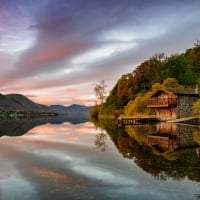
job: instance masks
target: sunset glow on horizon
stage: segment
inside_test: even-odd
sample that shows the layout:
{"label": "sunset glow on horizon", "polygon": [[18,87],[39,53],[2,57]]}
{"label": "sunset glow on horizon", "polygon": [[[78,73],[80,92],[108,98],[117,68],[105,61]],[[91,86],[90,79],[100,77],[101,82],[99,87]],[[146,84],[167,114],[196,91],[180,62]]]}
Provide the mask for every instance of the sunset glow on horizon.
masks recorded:
{"label": "sunset glow on horizon", "polygon": [[91,1],[87,0],[44,0],[40,1],[22,0],[0,0],[0,93],[4,94],[13,93],[17,93],[25,95],[34,101],[45,105],[57,104],[68,105],[76,103],[88,105],[93,105],[95,101],[93,87],[101,80],[105,80],[107,87],[107,92],[109,92],[122,74],[132,72],[135,68],[139,64],[153,55],[162,52],[168,55],[185,51],[187,48],[191,48],[195,42],[200,39],[200,0],[195,0],[191,1],[181,0],[174,1],[170,0],[165,2],[157,0],[150,1],[132,0],[95,0]]}

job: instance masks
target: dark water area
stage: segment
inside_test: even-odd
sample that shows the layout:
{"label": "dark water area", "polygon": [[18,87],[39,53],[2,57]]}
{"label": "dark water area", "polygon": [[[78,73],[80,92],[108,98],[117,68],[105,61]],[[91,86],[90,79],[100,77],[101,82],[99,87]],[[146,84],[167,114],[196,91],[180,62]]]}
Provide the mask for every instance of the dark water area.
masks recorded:
{"label": "dark water area", "polygon": [[132,126],[118,127],[115,122],[109,121],[102,122],[100,128],[85,120],[72,120],[60,118],[54,118],[50,119],[41,119],[9,121],[0,121],[0,200],[14,200],[18,199],[22,200],[65,199],[90,199],[105,200],[109,199],[160,200],[170,199],[175,200],[181,199],[186,200],[196,200],[200,199],[200,130],[199,126],[192,126],[177,124],[147,124]]}

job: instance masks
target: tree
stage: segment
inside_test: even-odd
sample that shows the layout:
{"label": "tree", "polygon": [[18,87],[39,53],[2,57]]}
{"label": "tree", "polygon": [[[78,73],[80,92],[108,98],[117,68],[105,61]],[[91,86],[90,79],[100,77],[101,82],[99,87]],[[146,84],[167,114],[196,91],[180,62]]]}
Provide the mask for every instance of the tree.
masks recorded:
{"label": "tree", "polygon": [[152,110],[149,108],[147,108],[147,101],[149,97],[147,92],[145,95],[138,94],[138,96],[133,100],[129,102],[125,108],[125,114],[129,116],[131,116],[139,114],[152,114]]}
{"label": "tree", "polygon": [[101,106],[103,104],[106,97],[106,89],[107,85],[106,85],[104,80],[102,80],[97,84],[96,85],[94,88],[95,95],[97,99],[97,103],[99,100]]}
{"label": "tree", "polygon": [[136,94],[140,92],[145,92],[149,90],[153,84],[157,82],[161,82],[163,80],[162,77],[162,71],[164,68],[163,62],[164,54],[157,54],[142,63],[133,71],[134,81],[134,93]]}
{"label": "tree", "polygon": [[195,85],[196,81],[196,75],[193,69],[193,67],[189,59],[186,58],[183,54],[181,55],[175,54],[177,55],[170,56],[170,57],[166,59],[166,65],[165,63],[166,69],[164,72],[164,76],[165,74],[166,78],[171,77],[176,78],[180,84],[185,85]]}
{"label": "tree", "polygon": [[121,114],[123,111],[124,106],[132,99],[134,98],[133,95],[134,86],[133,79],[133,75],[130,73],[129,73],[121,76],[121,77],[117,82],[111,91],[106,99],[106,101],[103,106],[102,112],[103,112],[110,115],[110,114],[117,115]]}
{"label": "tree", "polygon": [[188,49],[187,50],[185,54],[185,56],[189,59],[193,66],[194,70],[194,71],[197,75],[198,79],[200,75],[200,41],[198,40],[197,40],[194,45],[194,48]]}
{"label": "tree", "polygon": [[153,92],[157,91],[157,90],[162,88],[163,87],[161,83],[154,83],[152,86],[151,92]]}
{"label": "tree", "polygon": [[180,86],[179,82],[174,78],[168,78],[164,80],[162,86],[166,88],[179,88]]}

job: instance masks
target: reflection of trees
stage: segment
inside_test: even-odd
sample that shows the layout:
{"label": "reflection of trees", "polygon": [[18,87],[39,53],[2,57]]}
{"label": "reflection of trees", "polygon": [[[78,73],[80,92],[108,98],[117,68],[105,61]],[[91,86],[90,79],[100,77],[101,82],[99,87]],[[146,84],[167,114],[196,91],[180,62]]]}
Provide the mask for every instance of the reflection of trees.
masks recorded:
{"label": "reflection of trees", "polygon": [[[102,152],[105,152],[106,150],[106,146],[107,134],[105,133],[105,129],[108,132],[107,128],[108,130],[109,128],[109,132],[112,133],[114,133],[114,136],[117,131],[116,127],[112,120],[105,120],[93,121],[95,120],[91,121],[95,124],[96,128],[100,128],[101,131],[95,136],[95,145],[96,147],[101,149]],[[110,135],[112,138],[112,134]]]}
{"label": "reflection of trees", "polygon": [[106,150],[106,141],[107,137],[106,132],[105,134],[103,129],[102,128],[100,133],[96,135],[95,142],[96,147],[101,149],[102,152],[105,152]]}
{"label": "reflection of trees", "polygon": [[[149,146],[145,143],[139,143],[138,138],[138,137],[134,138],[133,136],[131,144],[132,153],[133,153],[132,157],[136,157],[135,162],[143,169],[158,178],[164,180],[168,177],[173,177],[173,178],[178,180],[187,177],[192,180],[200,181],[200,176],[198,172],[199,170],[199,160],[196,155],[194,147],[193,149],[181,149],[177,151],[168,153],[163,156],[154,154],[154,150]],[[140,135],[143,134],[143,130],[144,130],[141,125],[141,128],[136,130],[136,135]],[[179,130],[182,129],[178,128]]]}
{"label": "reflection of trees", "polygon": [[135,126],[131,126],[132,132],[131,136],[127,133],[123,127],[118,127],[115,122],[107,120],[101,122],[101,126],[106,130],[110,137],[113,141],[115,145],[123,156],[134,160],[135,163],[145,171],[151,174],[156,178],[162,180],[166,180],[169,176],[176,180],[179,180],[187,177],[191,180],[200,182],[200,172],[199,174],[200,166],[200,159],[196,157],[196,152],[195,148],[191,149],[181,149],[177,151],[168,153],[165,156],[161,155],[155,154],[154,150],[146,143],[147,139],[146,138],[148,134],[155,130],[154,126],[150,127],[149,125]]}
{"label": "reflection of trees", "polygon": [[[118,143],[114,140],[117,140],[117,137],[116,136],[120,134],[118,130],[118,128],[115,123],[115,121],[111,120],[102,120],[100,121],[92,121],[92,123],[94,123],[96,127],[98,127],[102,129],[102,130],[106,130],[107,133],[109,133],[109,135],[114,142],[115,145]],[[118,149],[118,146],[117,147]]]}

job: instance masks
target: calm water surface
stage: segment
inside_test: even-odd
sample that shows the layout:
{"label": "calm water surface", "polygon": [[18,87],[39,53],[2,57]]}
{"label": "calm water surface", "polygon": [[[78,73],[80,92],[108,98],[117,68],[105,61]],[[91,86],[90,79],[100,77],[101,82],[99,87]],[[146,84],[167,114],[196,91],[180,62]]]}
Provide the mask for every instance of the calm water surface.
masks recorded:
{"label": "calm water surface", "polygon": [[[177,200],[181,199],[186,200],[200,199],[200,174],[200,163],[196,153],[198,148],[190,148],[189,153],[193,159],[188,163],[183,159],[187,159],[187,152],[182,154],[183,158],[177,158],[179,155],[171,149],[172,155],[169,152],[165,154],[166,148],[159,152],[157,148],[150,148],[152,144],[152,138],[148,139],[150,145],[146,148],[141,141],[146,138],[139,140],[134,139],[136,132],[132,127],[127,128],[127,133],[115,127],[111,128],[106,131],[95,127],[92,123],[88,122],[80,124],[72,124],[68,122],[60,124],[45,124],[34,127],[30,127],[27,133],[23,135],[10,137],[5,135],[8,127],[1,131],[0,146],[0,200],[14,200],[18,199],[22,200],[65,199],[102,199],[106,199],[163,200],[167,199]],[[31,123],[23,121],[11,130],[7,135],[11,135],[12,131],[17,135],[16,130],[26,123]],[[148,130],[154,130],[154,128],[148,127]],[[180,164],[175,161],[180,159]],[[9,124],[4,123],[1,127]],[[179,152],[185,152],[185,149]],[[23,131],[26,130],[23,126]],[[111,133],[109,136],[107,132]]]}

